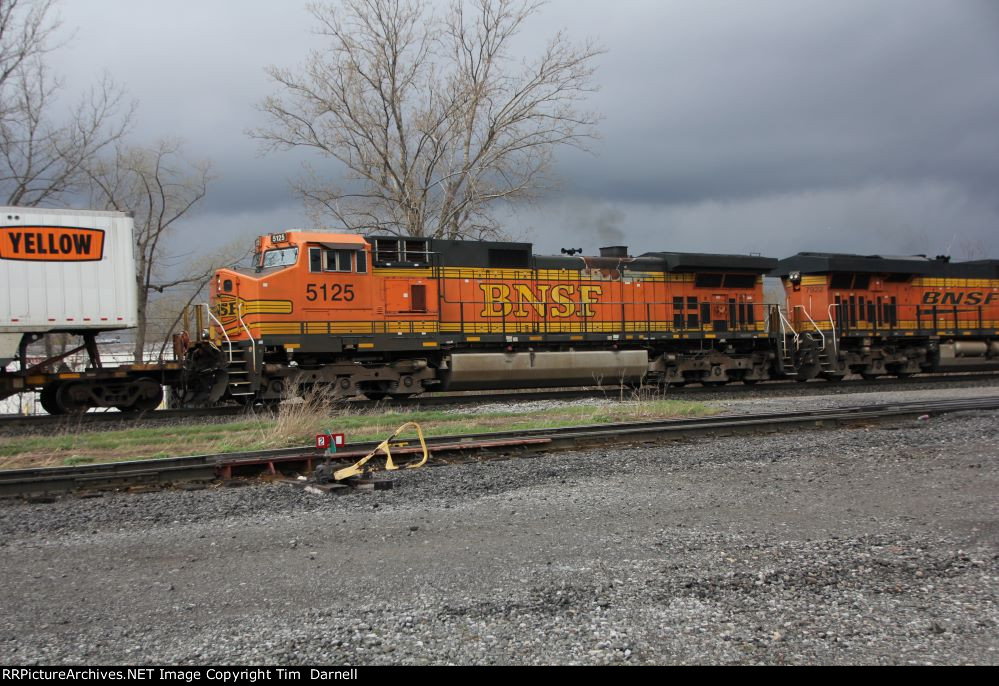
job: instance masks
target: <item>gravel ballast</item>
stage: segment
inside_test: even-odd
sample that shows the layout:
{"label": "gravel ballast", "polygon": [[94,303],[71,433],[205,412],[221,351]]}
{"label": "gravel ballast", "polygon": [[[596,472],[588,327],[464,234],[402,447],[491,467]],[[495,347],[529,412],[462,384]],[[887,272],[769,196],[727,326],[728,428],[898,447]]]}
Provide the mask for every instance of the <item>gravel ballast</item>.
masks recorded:
{"label": "gravel ballast", "polygon": [[283,484],[68,499],[48,504],[0,503],[0,567],[3,573],[0,662],[17,663],[622,663],[999,663],[999,438],[996,411],[838,429],[697,440],[622,448],[613,447],[395,473],[393,490],[332,496],[313,495]]}

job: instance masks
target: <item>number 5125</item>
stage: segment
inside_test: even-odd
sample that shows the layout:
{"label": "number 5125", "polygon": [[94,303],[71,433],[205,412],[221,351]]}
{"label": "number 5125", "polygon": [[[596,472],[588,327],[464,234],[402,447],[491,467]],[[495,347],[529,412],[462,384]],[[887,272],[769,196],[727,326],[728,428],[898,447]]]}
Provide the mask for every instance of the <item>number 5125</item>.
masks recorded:
{"label": "number 5125", "polygon": [[320,300],[328,302],[333,301],[343,301],[350,302],[355,299],[355,295],[352,284],[307,284],[306,291],[306,298],[309,302]]}

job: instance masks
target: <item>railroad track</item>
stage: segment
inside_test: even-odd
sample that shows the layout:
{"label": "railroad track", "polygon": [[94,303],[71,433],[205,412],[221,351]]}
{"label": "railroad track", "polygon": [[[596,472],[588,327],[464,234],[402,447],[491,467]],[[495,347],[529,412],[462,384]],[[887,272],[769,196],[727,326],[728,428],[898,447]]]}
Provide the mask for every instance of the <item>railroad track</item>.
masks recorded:
{"label": "railroad track", "polygon": [[[735,396],[762,392],[777,395],[820,394],[839,394],[861,390],[889,390],[895,387],[906,387],[922,385],[978,383],[999,380],[999,374],[977,373],[916,376],[904,379],[886,378],[867,380],[856,378],[833,384],[819,380],[802,383],[785,380],[770,381],[750,386],[735,384],[717,387],[689,386],[668,388],[660,397],[693,398]],[[159,410],[145,413],[91,412],[75,416],[23,415],[0,415],[0,432],[11,433],[21,429],[33,431],[46,429],[109,428],[137,423],[172,423],[183,420],[222,417],[255,418],[272,416],[272,411],[259,407],[222,406],[209,408]],[[467,393],[444,395],[429,395],[412,398],[381,401],[357,400],[344,401],[344,405],[352,409],[399,408],[431,408],[483,403],[553,400],[568,401],[582,399],[632,400],[642,395],[632,390],[615,387],[581,389],[483,393]]]}
{"label": "railroad track", "polygon": [[[873,422],[953,412],[999,409],[999,397],[891,403],[795,412],[716,416],[704,418],[645,421],[429,438],[427,442],[432,455],[452,462],[473,455],[472,459],[527,453],[679,439],[707,435],[729,435],[735,433],[820,428],[862,422]],[[132,461],[79,466],[10,470],[0,472],[0,497],[49,497],[70,492],[95,492],[141,486],[180,485],[291,471],[303,473],[324,457],[316,451],[303,448]],[[337,460],[354,461],[373,449],[377,443],[358,443],[337,454]],[[401,457],[416,452],[418,448],[403,441],[392,445],[393,456]]]}

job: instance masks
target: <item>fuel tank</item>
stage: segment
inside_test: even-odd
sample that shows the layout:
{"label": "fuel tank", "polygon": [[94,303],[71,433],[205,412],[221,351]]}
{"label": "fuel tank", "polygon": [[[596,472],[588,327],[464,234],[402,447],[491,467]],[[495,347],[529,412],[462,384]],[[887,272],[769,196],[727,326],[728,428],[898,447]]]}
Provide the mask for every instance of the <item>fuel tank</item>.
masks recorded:
{"label": "fuel tank", "polygon": [[972,371],[992,369],[999,365],[999,341],[949,341],[939,345],[939,359],[936,365],[937,368],[945,368],[949,371]]}
{"label": "fuel tank", "polygon": [[442,390],[464,390],[541,387],[614,385],[626,382],[637,383],[646,375],[649,362],[647,350],[618,350],[610,351],[506,352],[502,353],[455,353],[449,358],[447,369],[441,369]]}

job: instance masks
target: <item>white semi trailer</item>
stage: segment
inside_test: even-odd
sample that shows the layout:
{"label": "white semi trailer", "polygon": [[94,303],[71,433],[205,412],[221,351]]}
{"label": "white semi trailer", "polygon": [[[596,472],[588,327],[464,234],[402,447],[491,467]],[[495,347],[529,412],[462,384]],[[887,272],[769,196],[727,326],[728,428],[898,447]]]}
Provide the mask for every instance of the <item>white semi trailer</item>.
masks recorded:
{"label": "white semi trailer", "polygon": [[[175,387],[182,385],[183,362],[177,361],[109,367],[103,366],[95,337],[100,333],[137,326],[137,293],[132,218],[126,213],[59,209],[0,207],[0,399],[29,390],[40,391],[42,406],[51,414],[76,413],[92,407],[116,407],[123,410],[155,409],[163,399],[163,384]],[[49,359],[28,361],[27,346],[55,332],[78,337],[79,345]],[[84,371],[58,371],[63,359],[85,350],[89,363]]]}

